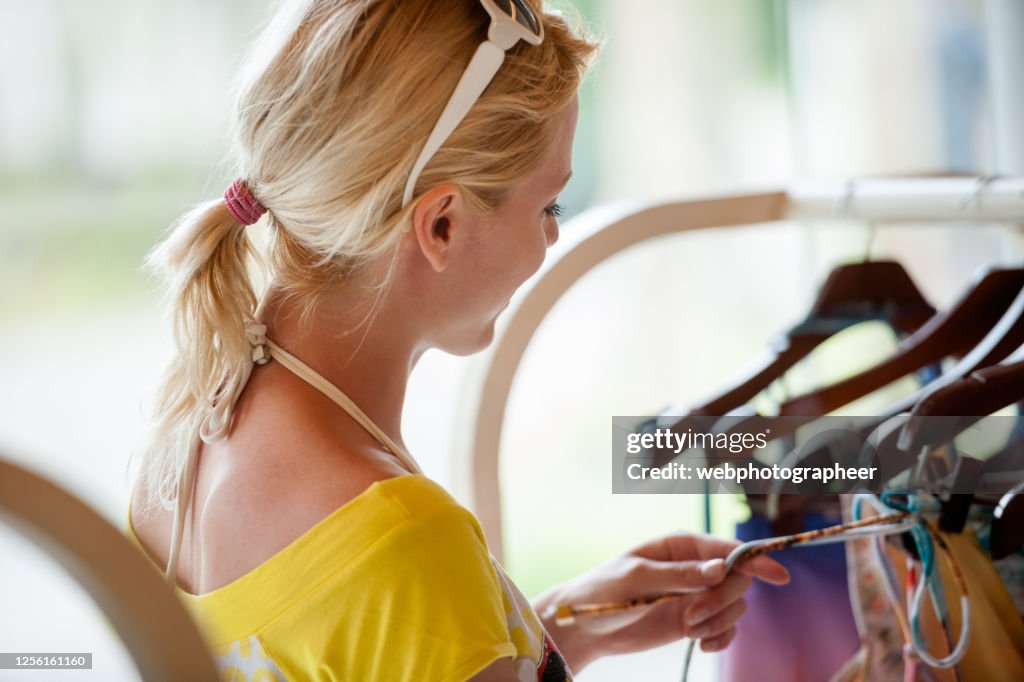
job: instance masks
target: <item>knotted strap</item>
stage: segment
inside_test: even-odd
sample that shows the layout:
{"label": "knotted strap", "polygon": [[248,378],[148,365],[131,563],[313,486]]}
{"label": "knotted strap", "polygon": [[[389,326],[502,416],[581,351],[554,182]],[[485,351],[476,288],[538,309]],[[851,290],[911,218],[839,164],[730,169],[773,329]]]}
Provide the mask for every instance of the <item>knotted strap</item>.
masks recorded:
{"label": "knotted strap", "polygon": [[236,367],[234,374],[227,379],[227,385],[217,401],[200,423],[198,433],[190,445],[185,464],[180,473],[175,503],[169,559],[165,572],[165,577],[169,583],[174,584],[186,513],[191,499],[195,480],[195,473],[200,442],[213,443],[223,439],[227,434],[235,404],[250,377],[254,363],[261,365],[268,363],[271,358],[266,337],[266,326],[253,320],[248,320],[245,325],[246,337],[251,349],[249,356],[242,358]]}
{"label": "knotted strap", "polygon": [[197,437],[193,440],[178,482],[169,559],[165,575],[170,584],[175,585],[176,569],[186,514],[191,499],[200,442],[211,443],[221,440],[227,435],[233,409],[252,372],[253,364],[266,364],[272,358],[314,387],[342,408],[401,461],[414,474],[423,474],[422,470],[414,458],[372,421],[349,397],[303,362],[267,338],[265,325],[249,319],[246,324],[246,336],[252,350],[249,356],[241,359],[218,400],[201,422]]}
{"label": "knotted strap", "polygon": [[266,338],[266,326],[251,320],[246,323],[246,336],[252,350],[249,357],[244,358],[239,361],[232,375],[228,377],[226,386],[213,407],[201,423],[199,433],[202,441],[209,444],[223,439],[227,434],[231,419],[232,411],[239,396],[247,383],[252,371],[253,363],[263,365],[271,360]]}

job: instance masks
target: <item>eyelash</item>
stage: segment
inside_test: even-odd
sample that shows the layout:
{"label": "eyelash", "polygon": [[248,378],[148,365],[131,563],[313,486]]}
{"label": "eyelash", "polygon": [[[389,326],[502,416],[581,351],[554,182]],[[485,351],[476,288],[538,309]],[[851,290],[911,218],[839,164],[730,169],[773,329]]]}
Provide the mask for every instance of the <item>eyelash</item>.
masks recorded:
{"label": "eyelash", "polygon": [[563,215],[564,209],[561,205],[556,203],[543,209],[546,215],[553,217],[559,217]]}

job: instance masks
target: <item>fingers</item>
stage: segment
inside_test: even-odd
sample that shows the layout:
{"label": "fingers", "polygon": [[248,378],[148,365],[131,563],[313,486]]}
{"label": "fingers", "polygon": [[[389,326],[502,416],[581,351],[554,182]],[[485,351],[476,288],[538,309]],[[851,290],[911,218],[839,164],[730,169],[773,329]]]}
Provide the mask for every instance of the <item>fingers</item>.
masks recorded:
{"label": "fingers", "polygon": [[[723,559],[741,543],[737,540],[720,538],[701,534],[675,533],[662,536],[631,551],[632,555],[654,560],[683,562],[683,561]],[[765,554],[751,560],[742,562],[735,567],[737,571],[775,585],[781,585],[789,582],[789,572],[780,564]]]}
{"label": "fingers", "polygon": [[734,567],[735,571],[761,580],[776,585],[783,585],[788,583],[791,578],[787,569],[776,561],[767,556],[763,555],[742,563]]}
{"label": "fingers", "polygon": [[713,639],[718,637],[734,627],[737,621],[746,612],[746,603],[744,599],[732,602],[723,610],[704,621],[688,628],[688,636],[694,639]]}
{"label": "fingers", "polygon": [[701,640],[701,650],[707,653],[712,653],[725,649],[734,638],[736,633],[736,627],[730,627],[727,631],[712,638],[706,638]]}
{"label": "fingers", "polygon": [[632,590],[639,594],[662,592],[695,592],[705,590],[721,583],[726,574],[724,561],[720,559],[705,561],[654,561],[636,557],[635,563],[630,572],[629,581]]}
{"label": "fingers", "polygon": [[740,574],[733,574],[719,586],[695,598],[685,611],[684,618],[687,628],[691,629],[706,622],[710,619],[725,611],[734,604],[741,601],[744,593],[750,586],[752,581],[750,577]]}
{"label": "fingers", "polygon": [[633,548],[628,554],[655,560],[668,561],[705,560],[717,558],[725,558],[732,549],[740,544],[738,541],[685,532],[677,532],[660,536],[642,545]]}

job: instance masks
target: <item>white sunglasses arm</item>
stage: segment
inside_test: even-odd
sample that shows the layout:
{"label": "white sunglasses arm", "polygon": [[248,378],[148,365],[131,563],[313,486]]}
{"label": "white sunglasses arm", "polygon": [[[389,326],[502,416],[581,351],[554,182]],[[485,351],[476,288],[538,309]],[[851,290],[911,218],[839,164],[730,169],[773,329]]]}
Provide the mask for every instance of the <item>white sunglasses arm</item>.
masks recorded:
{"label": "white sunglasses arm", "polygon": [[415,183],[426,164],[463,119],[497,72],[504,59],[505,50],[489,40],[480,44],[458,83],[453,93],[423,148],[408,178],[403,197],[402,207],[407,206],[412,197]]}

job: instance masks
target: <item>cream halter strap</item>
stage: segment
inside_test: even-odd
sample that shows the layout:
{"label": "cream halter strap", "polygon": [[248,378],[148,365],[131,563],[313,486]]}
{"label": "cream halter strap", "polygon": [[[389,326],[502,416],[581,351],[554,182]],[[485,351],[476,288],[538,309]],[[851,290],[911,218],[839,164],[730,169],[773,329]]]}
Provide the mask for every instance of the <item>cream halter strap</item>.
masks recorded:
{"label": "cream halter strap", "polygon": [[272,358],[314,387],[342,408],[402,462],[412,473],[423,474],[422,470],[412,456],[385,433],[343,392],[294,356],[266,337],[266,326],[250,320],[246,326],[246,335],[252,349],[251,361],[247,358],[241,362],[217,403],[200,423],[198,432],[192,443],[178,482],[170,551],[165,577],[173,586],[176,582],[176,571],[186,513],[190,504],[195,480],[195,470],[200,442],[213,443],[226,437],[234,405],[251,375],[253,364],[266,364]]}

